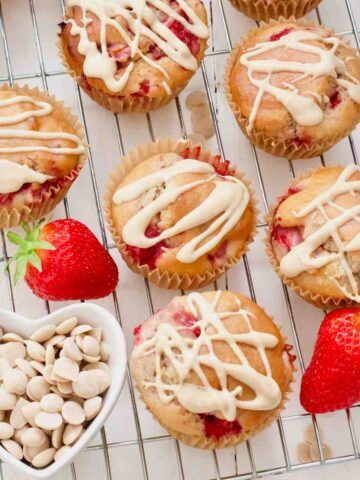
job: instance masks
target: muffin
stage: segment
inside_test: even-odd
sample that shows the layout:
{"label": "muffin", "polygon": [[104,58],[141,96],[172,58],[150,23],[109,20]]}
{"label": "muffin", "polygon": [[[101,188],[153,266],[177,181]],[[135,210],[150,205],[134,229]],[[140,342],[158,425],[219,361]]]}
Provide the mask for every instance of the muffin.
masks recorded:
{"label": "muffin", "polygon": [[272,264],[282,280],[306,300],[322,308],[327,308],[340,305],[360,302],[359,288],[360,284],[360,167],[353,165],[346,166],[322,167],[294,179],[285,195],[280,198],[278,204],[269,216],[269,233],[267,241],[267,251]]}
{"label": "muffin", "polygon": [[321,154],[351,132],[358,122],[360,115],[360,59],[355,50],[325,27],[293,18],[289,20],[272,21],[253,30],[242,40],[232,53],[226,69],[225,84],[228,99],[241,129],[253,144],[274,155],[290,159],[314,157]]}
{"label": "muffin", "polygon": [[122,159],[112,176],[105,195],[105,211],[111,233],[125,261],[130,268],[161,287],[175,289],[190,289],[199,288],[213,281],[240,259],[255,232],[256,214],[252,193],[242,175],[236,172],[227,161],[222,161],[219,155],[214,155],[198,146],[193,146],[191,141],[167,139],[143,145]]}
{"label": "muffin", "polygon": [[242,295],[232,292],[213,291],[204,293],[193,292],[187,296],[177,297],[134,331],[135,339],[131,362],[131,371],[142,399],[146,406],[163,427],[174,437],[193,447],[212,449],[232,446],[250,437],[265,428],[277,418],[283,408],[293,377],[294,356],[290,352],[292,347],[286,344],[278,328],[260,307]]}
{"label": "muffin", "polygon": [[84,143],[84,133],[75,116],[52,96],[38,90],[25,87],[3,85],[0,89],[0,228],[13,227],[24,221],[37,219],[49,213],[63,198],[78,175],[86,159],[86,147]]}
{"label": "muffin", "polygon": [[142,3],[130,2],[126,8],[120,3],[101,1],[84,3],[79,0],[67,0],[65,20],[60,26],[60,53],[65,67],[87,94],[105,108],[115,113],[132,112],[147,112],[165,105],[177,96],[197,70],[206,50],[209,33],[206,10],[201,0],[185,0],[178,2],[173,0],[149,1],[140,9]]}
{"label": "muffin", "polygon": [[321,0],[230,0],[233,6],[249,17],[257,21],[269,21],[271,18],[276,20],[281,17],[288,18],[293,17],[300,18],[304,16],[309,12],[318,6]]}

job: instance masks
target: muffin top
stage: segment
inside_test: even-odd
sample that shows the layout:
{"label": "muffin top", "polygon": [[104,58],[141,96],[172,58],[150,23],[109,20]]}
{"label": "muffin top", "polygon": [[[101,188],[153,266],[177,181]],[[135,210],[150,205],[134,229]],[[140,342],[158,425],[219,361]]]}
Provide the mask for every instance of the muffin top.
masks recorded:
{"label": "muffin top", "polygon": [[207,15],[203,3],[199,0],[151,0],[145,3],[137,0],[67,0],[66,20],[61,35],[63,50],[69,66],[79,75],[84,74],[89,84],[93,87],[112,95],[144,95],[152,97],[170,95],[173,86],[186,82],[197,68],[205,50],[208,36]]}
{"label": "muffin top", "polygon": [[36,91],[28,91],[10,87],[0,88],[0,194],[6,194],[19,191],[24,184],[42,184],[49,180],[63,177],[69,174],[77,167],[80,155],[86,151],[82,140],[77,136],[74,128],[64,115],[64,110],[49,97]]}
{"label": "muffin top", "polygon": [[175,297],[172,302],[160,310],[141,326],[135,329],[135,344],[131,362],[132,372],[146,404],[163,425],[173,430],[189,435],[200,435],[220,437],[226,434],[239,434],[258,427],[280,405],[292,376],[292,365],[279,330],[261,308],[250,300],[236,293],[219,291],[200,294],[195,292],[185,297]]}
{"label": "muffin top", "polygon": [[360,60],[355,50],[325,27],[302,21],[288,21],[284,20],[265,25],[250,32],[238,49],[230,76],[230,95],[241,115],[247,119],[247,134],[261,131],[264,135],[305,145],[339,136],[342,132],[350,130],[359,119],[360,111]]}
{"label": "muffin top", "polygon": [[359,288],[360,284],[360,167],[353,165],[345,167],[324,167],[299,180],[295,180],[286,194],[281,199],[274,216],[271,236],[274,253],[279,263],[280,272],[286,277],[291,278],[301,287],[325,298],[346,299],[360,302]]}
{"label": "muffin top", "polygon": [[119,184],[112,197],[111,216],[116,232],[126,246],[125,253],[136,263],[142,265],[147,264],[150,270],[156,268],[167,272],[192,275],[201,274],[221,266],[230,258],[241,253],[253,230],[254,218],[252,202],[247,188],[241,180],[229,167],[229,162],[221,162],[219,156],[211,157],[201,154],[200,147],[183,150],[182,156],[176,153],[159,154],[145,160],[138,164]]}

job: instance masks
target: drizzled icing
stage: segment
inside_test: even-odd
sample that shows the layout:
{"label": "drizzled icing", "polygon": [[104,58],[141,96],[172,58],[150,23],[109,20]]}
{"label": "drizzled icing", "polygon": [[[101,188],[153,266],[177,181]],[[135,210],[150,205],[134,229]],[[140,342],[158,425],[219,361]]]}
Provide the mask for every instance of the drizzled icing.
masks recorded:
{"label": "drizzled icing", "polygon": [[54,177],[37,172],[26,165],[18,164],[5,159],[0,159],[0,194],[5,194],[18,191],[24,184],[35,182],[41,184]]}
{"label": "drizzled icing", "polygon": [[[188,159],[179,161],[172,165],[137,180],[116,191],[113,197],[113,203],[118,204],[134,200],[141,195],[179,175],[189,173],[211,174],[207,178],[191,182],[172,189],[166,190],[155,199],[151,201],[126,222],[122,232],[123,241],[128,245],[143,248],[149,248],[161,241],[211,221],[213,222],[201,233],[183,245],[177,253],[176,258],[183,263],[192,263],[218,245],[222,239],[240,220],[249,202],[250,197],[247,189],[241,181],[235,177],[229,176],[221,177],[215,173],[214,167],[208,163],[196,160]],[[179,196],[199,185],[204,184],[211,181],[215,182],[215,187],[204,201],[183,217],[173,226],[164,230],[156,237],[150,238],[145,235],[145,231],[154,217],[164,209],[177,200]]]}
{"label": "drizzled icing", "polygon": [[[357,281],[346,258],[346,253],[360,251],[360,232],[350,241],[346,244],[340,239],[339,228],[351,220],[355,220],[360,223],[360,203],[358,202],[354,207],[346,209],[342,207],[335,202],[336,197],[343,194],[350,193],[354,195],[360,193],[360,180],[349,180],[354,173],[360,171],[359,167],[355,165],[348,165],[341,173],[334,184],[327,190],[319,194],[302,209],[294,213],[294,217],[301,218],[316,211],[321,212],[325,223],[317,230],[305,238],[303,242],[295,246],[281,259],[280,266],[280,271],[287,277],[292,278],[304,272],[311,270],[320,268],[334,261],[339,261],[348,279],[351,291],[337,283],[339,287],[347,297],[355,301],[360,302],[360,296]],[[337,252],[329,253],[322,253],[318,256],[314,256],[315,251],[331,237],[337,248]],[[325,209],[326,205],[337,209],[340,213],[334,218],[329,218]]]}
{"label": "drizzled icing", "polygon": [[[184,327],[171,323],[158,323],[152,338],[145,340],[134,349],[133,357],[138,358],[155,354],[155,378],[153,382],[143,381],[144,388],[155,388],[161,401],[166,405],[175,399],[187,410],[194,413],[209,413],[220,412],[227,421],[235,421],[238,408],[253,410],[271,410],[279,405],[282,395],[278,384],[272,377],[270,364],[266,352],[266,348],[274,348],[278,343],[278,338],[271,334],[254,330],[251,323],[252,313],[242,307],[240,302],[237,298],[238,310],[235,312],[216,312],[222,291],[218,291],[210,304],[202,294],[194,292],[187,296],[187,308],[197,320],[193,325],[201,332],[196,338],[180,334]],[[255,347],[260,357],[266,373],[262,374],[252,367],[242,349],[241,344]],[[226,329],[223,320],[232,316],[241,316],[246,323],[248,331],[244,333],[231,333]],[[223,361],[214,353],[213,341],[225,343],[238,360],[238,363]],[[254,398],[247,400],[242,399],[243,389],[240,385],[231,390],[228,387],[228,377],[232,377],[236,380],[248,386],[255,394]],[[175,372],[176,381],[166,382],[160,361],[166,358]],[[203,367],[208,367],[214,371],[219,383],[219,388],[212,387],[204,372]],[[190,384],[187,380],[192,371],[199,377],[201,385]]]}
{"label": "drizzled icing", "polygon": [[[76,135],[65,132],[51,132],[4,128],[21,123],[33,117],[44,117],[50,115],[54,109],[50,103],[43,101],[38,101],[30,96],[22,95],[0,100],[0,139],[17,139],[40,140],[66,140],[74,143],[77,146],[71,147],[63,147],[40,145],[34,145],[29,142],[28,144],[16,147],[6,146],[0,146],[0,154],[39,152],[47,152],[53,154],[78,155],[84,152],[85,148],[80,138]],[[1,116],[1,108],[21,103],[29,103],[38,109],[24,111],[8,116]]]}
{"label": "drizzled icing", "polygon": [[[247,128],[248,134],[252,131],[263,97],[267,93],[271,95],[285,107],[293,118],[299,125],[306,126],[318,125],[324,119],[324,112],[317,101],[317,97],[311,97],[301,93],[293,83],[323,76],[329,76],[335,79],[338,85],[346,90],[348,94],[356,103],[360,103],[360,82],[350,75],[345,61],[340,58],[336,53],[339,46],[344,44],[341,39],[333,36],[325,37],[316,32],[306,31],[295,31],[283,36],[276,40],[259,43],[242,54],[239,61],[247,70],[249,80],[258,90],[250,116]],[[318,63],[306,63],[295,61],[288,61],[273,59],[258,59],[259,55],[272,51],[279,48],[289,49],[315,55],[319,58]],[[291,72],[301,74],[290,82],[283,82],[283,88],[271,84],[272,75],[279,72]],[[330,45],[331,49],[323,49],[318,46],[306,43],[310,41],[317,41],[326,46]],[[262,73],[262,78],[257,77]],[[343,78],[338,78],[340,74]]]}
{"label": "drizzled icing", "polygon": [[[78,25],[72,18],[67,20],[71,25],[71,34],[80,36],[78,51],[85,57],[83,69],[86,76],[102,79],[109,91],[120,93],[124,88],[134,67],[134,61],[130,62],[121,76],[117,76],[117,66],[116,59],[110,56],[107,47],[107,27],[111,26],[117,30],[131,50],[131,59],[138,55],[151,66],[161,71],[166,78],[170,77],[165,69],[157,62],[144,55],[139,48],[139,39],[141,35],[145,36],[155,43],[170,59],[187,70],[195,71],[198,66],[197,60],[192,54],[188,46],[173,33],[155,14],[155,8],[177,21],[196,37],[203,39],[208,38],[209,34],[207,26],[202,22],[185,0],[176,0],[180,7],[185,13],[188,19],[182,16],[167,4],[161,0],[67,0],[66,5],[70,7],[81,7],[83,12],[82,25]],[[88,11],[99,17],[101,24],[101,51],[99,51],[96,43],[90,40],[86,27],[92,23],[92,19],[86,16]],[[127,23],[133,35],[129,35],[129,31],[124,28],[114,17],[122,17]],[[167,83],[164,90],[169,91]]]}

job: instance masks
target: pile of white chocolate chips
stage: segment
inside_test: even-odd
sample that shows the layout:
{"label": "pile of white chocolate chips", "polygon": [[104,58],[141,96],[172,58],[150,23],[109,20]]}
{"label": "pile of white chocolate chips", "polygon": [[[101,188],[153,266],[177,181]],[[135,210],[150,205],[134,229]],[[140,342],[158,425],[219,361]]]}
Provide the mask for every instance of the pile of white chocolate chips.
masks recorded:
{"label": "pile of white chocolate chips", "polygon": [[0,333],[0,439],[2,446],[18,459],[25,460],[35,468],[42,468],[59,459],[77,441],[88,424],[100,412],[102,404],[102,396],[111,384],[110,371],[107,362],[109,355],[109,348],[103,340],[102,329],[79,323],[76,317],[65,319],[60,325],[49,324],[40,328],[26,340],[16,333]]}

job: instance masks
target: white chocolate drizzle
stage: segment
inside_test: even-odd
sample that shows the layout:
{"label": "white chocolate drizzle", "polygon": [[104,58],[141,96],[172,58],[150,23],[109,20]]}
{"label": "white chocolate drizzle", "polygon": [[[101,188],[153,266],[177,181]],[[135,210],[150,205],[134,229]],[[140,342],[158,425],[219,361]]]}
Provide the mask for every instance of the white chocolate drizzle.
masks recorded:
{"label": "white chocolate drizzle", "polygon": [[[252,131],[263,98],[266,93],[271,95],[285,107],[296,122],[303,126],[312,126],[320,124],[324,117],[324,113],[316,98],[301,94],[294,84],[291,89],[288,82],[283,82],[284,89],[271,84],[272,75],[279,72],[287,72],[300,73],[301,75],[293,80],[292,83],[307,79],[311,79],[323,76],[329,76],[335,79],[338,85],[345,90],[355,103],[360,103],[360,82],[349,74],[346,60],[342,60],[336,53],[339,46],[344,44],[340,38],[334,37],[325,37],[316,32],[306,31],[292,31],[276,40],[258,43],[240,56],[240,63],[247,68],[248,77],[250,81],[258,90],[249,118],[247,129],[248,134]],[[306,63],[295,61],[286,61],[274,59],[258,59],[259,55],[278,49],[279,48],[289,49],[315,55],[319,58],[317,63]],[[331,49],[323,49],[318,46],[306,43],[310,41],[316,41],[326,45],[331,45]],[[259,79],[259,74],[265,75]]]}
{"label": "white chocolate drizzle", "polygon": [[[78,136],[65,132],[51,132],[41,131],[23,130],[19,128],[2,128],[18,124],[27,120],[33,117],[42,117],[50,115],[53,111],[53,107],[50,103],[43,101],[38,101],[30,96],[22,95],[0,100],[0,139],[17,139],[40,140],[47,140],[51,141],[58,140],[66,140],[74,143],[75,147],[63,147],[40,145],[35,145],[30,142],[28,144],[17,147],[5,146],[0,146],[0,153],[4,154],[38,152],[45,152],[53,154],[78,155],[85,151],[85,147]],[[10,116],[1,116],[1,108],[20,103],[29,103],[38,109],[24,111]]]}
{"label": "white chocolate drizzle", "polygon": [[[154,382],[144,381],[144,388],[155,388],[161,401],[166,405],[175,399],[188,411],[199,414],[220,412],[227,421],[236,420],[237,408],[262,411],[276,408],[280,403],[282,396],[279,386],[272,376],[266,349],[274,348],[278,343],[278,338],[271,334],[254,330],[251,323],[252,313],[242,307],[238,299],[238,311],[217,312],[217,308],[222,292],[218,290],[211,304],[201,294],[194,292],[187,296],[187,307],[191,314],[198,319],[190,328],[197,328],[200,332],[199,337],[181,334],[181,331],[189,327],[180,326],[169,322],[157,324],[153,337],[145,340],[134,348],[133,357],[137,358],[154,354],[156,371]],[[251,366],[240,344],[248,345],[256,348],[265,370],[265,374],[259,372]],[[226,329],[223,320],[231,316],[241,316],[246,323],[248,331],[244,333],[231,333]],[[222,360],[215,354],[213,344],[215,342],[224,342],[239,361],[228,363]],[[228,387],[228,377],[232,377],[250,388],[254,393],[254,398],[247,400],[242,399],[243,389],[241,385],[231,390]],[[166,382],[160,361],[165,358],[175,370],[176,381]],[[214,388],[209,382],[202,367],[208,367],[214,371],[218,379],[220,388]],[[195,373],[201,381],[201,386],[187,382],[191,372]]]}
{"label": "white chocolate drizzle", "polygon": [[[157,62],[142,53],[139,47],[139,36],[146,36],[172,60],[179,65],[188,70],[195,71],[198,66],[198,61],[192,54],[187,45],[182,41],[163,23],[159,19],[154,12],[155,8],[180,23],[191,33],[201,39],[206,39],[209,35],[208,27],[202,22],[185,0],[176,0],[180,7],[185,13],[189,20],[180,15],[166,3],[161,0],[103,0],[67,0],[66,5],[70,7],[80,7],[83,12],[82,25],[78,25],[72,18],[66,21],[71,24],[71,34],[80,36],[78,50],[85,58],[83,68],[84,74],[89,77],[101,79],[109,90],[116,93],[120,92],[125,88],[134,67],[134,57],[138,55],[151,66],[161,71],[165,77],[169,77],[165,69]],[[106,30],[109,25],[118,31],[131,50],[131,61],[120,76],[117,73],[118,67],[115,59],[109,55],[107,44],[107,35]],[[88,34],[87,27],[93,20],[87,16],[88,11],[100,18],[101,25],[101,51],[99,51],[96,42],[91,41]],[[133,35],[129,35],[128,31],[114,18],[122,17],[127,23]]]}
{"label": "white chocolate drizzle", "polygon": [[[339,261],[348,279],[351,290],[350,292],[336,281],[339,287],[347,297],[357,302],[360,302],[360,298],[357,281],[346,258],[346,253],[360,251],[360,231],[351,241],[346,244],[340,239],[339,228],[348,222],[355,219],[360,223],[360,203],[358,202],[354,207],[346,209],[335,203],[335,199],[340,195],[348,193],[355,194],[360,194],[360,180],[348,180],[354,173],[360,171],[360,167],[353,165],[348,165],[341,173],[334,184],[327,190],[318,195],[303,208],[297,212],[294,212],[294,217],[301,218],[316,211],[320,211],[324,218],[325,222],[319,229],[305,238],[303,242],[295,246],[281,259],[280,266],[280,270],[282,274],[290,278],[296,277],[302,273],[311,270],[321,268],[334,261]],[[337,252],[329,253],[322,253],[318,256],[314,256],[315,251],[331,237],[337,248]],[[329,218],[325,210],[326,205],[339,209],[339,215],[333,218]]]}
{"label": "white chocolate drizzle", "polygon": [[[112,200],[116,204],[132,201],[153,188],[157,187],[178,175],[189,173],[201,173],[211,175],[202,180],[193,181],[184,185],[164,191],[156,199],[151,201],[126,222],[122,232],[122,238],[126,244],[140,248],[150,248],[161,241],[212,221],[210,225],[201,233],[183,245],[177,253],[176,258],[183,263],[192,263],[218,245],[222,239],[240,220],[249,202],[250,197],[247,189],[243,183],[235,177],[229,176],[221,177],[216,174],[212,165],[198,160],[187,159],[178,161],[174,164],[137,180],[116,191]],[[164,209],[177,200],[179,196],[199,185],[210,181],[214,181],[215,187],[204,201],[183,217],[173,226],[164,230],[156,237],[150,238],[145,235],[145,231],[154,217]]]}
{"label": "white chocolate drizzle", "polygon": [[24,184],[31,183],[36,183],[43,184],[48,180],[54,178],[54,177],[37,172],[26,165],[22,165],[5,159],[0,159],[0,194],[6,194],[18,191]]}

